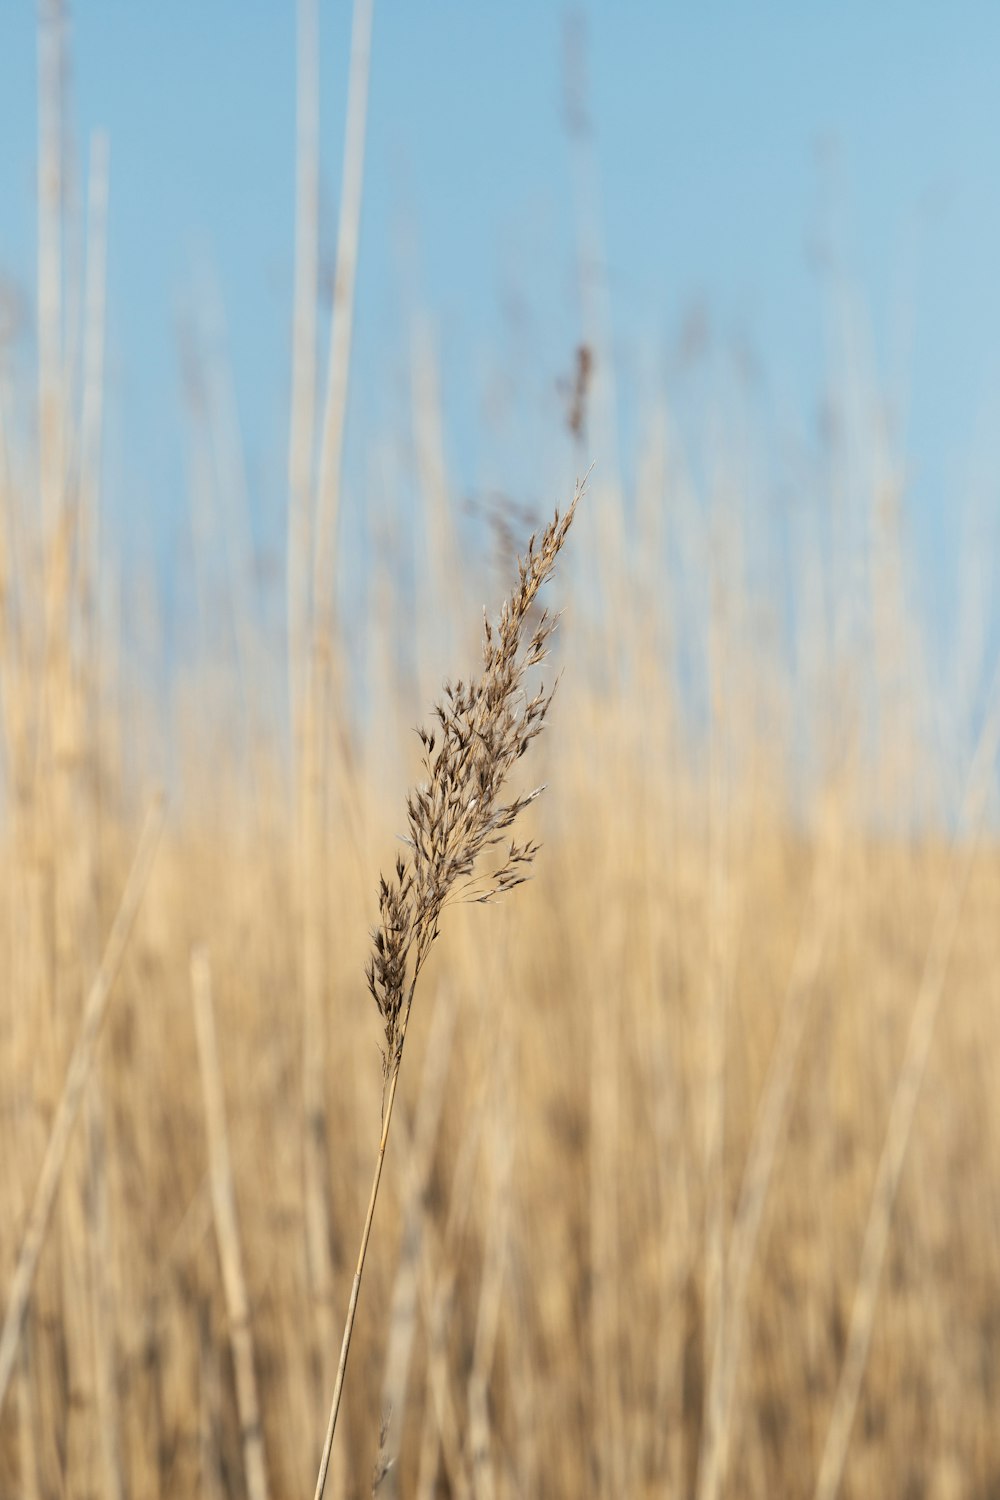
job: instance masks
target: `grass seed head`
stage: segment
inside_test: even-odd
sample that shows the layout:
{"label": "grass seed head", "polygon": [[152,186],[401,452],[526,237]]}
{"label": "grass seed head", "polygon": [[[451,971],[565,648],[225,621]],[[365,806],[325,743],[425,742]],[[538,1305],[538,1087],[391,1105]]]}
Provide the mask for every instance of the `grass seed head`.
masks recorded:
{"label": "grass seed head", "polygon": [[[520,843],[507,836],[515,821],[544,788],[512,796],[505,793],[509,774],[544,727],[555,689],[541,685],[530,698],[525,691],[526,673],[544,661],[558,616],[534,608],[539,591],[551,575],[570,528],[584,487],[578,484],[571,506],[530,539],[525,555],[518,558],[516,588],[502,606],[495,626],[484,613],[483,664],[479,675],[444,686],[442,699],[433,707],[434,729],[419,728],[424,779],[407,794],[407,855],[398,857],[392,876],[379,881],[379,916],[367,969],[368,984],[384,1025],[383,1071],[387,1079],[399,1062],[417,978],[438,932],[443,908],[458,899],[488,904],[527,880],[538,845],[530,840]],[[481,856],[506,844],[499,866],[483,873],[478,867]]]}

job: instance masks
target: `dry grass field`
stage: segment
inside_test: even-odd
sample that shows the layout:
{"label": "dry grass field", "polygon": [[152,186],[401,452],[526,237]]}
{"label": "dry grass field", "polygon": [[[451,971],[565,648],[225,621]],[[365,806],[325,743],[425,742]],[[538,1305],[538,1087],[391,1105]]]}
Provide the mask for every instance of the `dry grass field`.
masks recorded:
{"label": "dry grass field", "polygon": [[[823,449],[803,484],[803,523],[786,554],[761,568],[755,491],[738,445],[700,481],[667,417],[654,407],[631,489],[596,469],[550,590],[561,619],[549,667],[562,674],[546,733],[529,748],[521,788],[546,783],[523,828],[542,843],[531,881],[496,904],[449,909],[415,1001],[326,1494],[420,1497],[978,1497],[1000,1496],[1000,922],[1000,862],[994,794],[998,707],[987,701],[975,739],[936,722],[891,475],[875,421]],[[364,984],[380,874],[393,866],[428,712],[442,684],[477,669],[483,599],[494,613],[516,576],[510,537],[458,527],[430,376],[414,390],[419,512],[402,517],[383,495],[353,496],[371,515],[364,619],[302,580],[337,511],[306,461],[322,421],[299,387],[292,450],[288,647],[264,638],[251,561],[238,546],[167,682],[144,683],[137,626],[99,561],[104,171],[101,143],[94,149],[78,376],[67,380],[56,197],[41,204],[38,420],[18,421],[35,391],[5,387],[0,420],[0,696],[4,718],[0,885],[0,1304],[9,1328],[19,1286],[28,1294],[7,1377],[0,1343],[0,1497],[135,1500],[311,1495],[380,1128],[382,1024]],[[104,957],[148,805],[164,789],[165,818],[115,977]],[[297,371],[317,345],[308,317],[297,325]],[[335,348],[330,382],[334,437],[343,390]],[[239,496],[192,497],[231,518]],[[546,511],[573,495],[570,470]],[[834,542],[817,545],[829,506]]]}

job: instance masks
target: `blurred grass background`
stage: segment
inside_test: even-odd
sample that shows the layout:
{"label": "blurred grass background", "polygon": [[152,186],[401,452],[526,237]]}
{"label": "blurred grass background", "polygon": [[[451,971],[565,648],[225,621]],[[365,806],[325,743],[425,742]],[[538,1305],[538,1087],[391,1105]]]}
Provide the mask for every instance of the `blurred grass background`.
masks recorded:
{"label": "blurred grass background", "polygon": [[[560,694],[530,774],[549,785],[532,827],[544,844],[534,882],[497,909],[452,912],[418,1000],[352,1355],[331,1493],[423,1496],[991,1495],[1000,1492],[1000,1115],[995,1104],[999,870],[994,793],[998,706],[989,681],[987,602],[971,587],[944,705],[905,541],[905,455],[849,357],[832,374],[826,431],[802,464],[797,505],[777,519],[744,389],[729,365],[708,371],[694,424],[654,393],[634,421],[636,452],[618,455],[601,283],[584,287],[587,338],[569,354],[563,429],[539,458],[539,488],[568,503],[574,474],[598,460],[558,584]],[[301,9],[299,177],[286,629],[275,632],[251,539],[231,376],[219,341],[194,329],[183,350],[191,455],[189,616],[167,651],[154,587],[141,577],[115,583],[101,512],[107,142],[91,143],[85,218],[66,218],[61,11],[48,6],[40,31],[38,390],[5,388],[0,427],[0,659],[3,741],[0,1285],[11,1286],[74,1044],[150,793],[165,783],[169,815],[64,1165],[0,1419],[0,1495],[38,1497],[303,1495],[312,1487],[380,1120],[379,1022],[362,981],[379,869],[390,864],[416,762],[415,735],[443,680],[475,669],[483,602],[496,609],[530,529],[546,515],[500,496],[468,516],[450,479],[434,330],[414,318],[408,506],[399,503],[392,450],[373,449],[360,546],[339,596],[334,586],[371,7],[357,5],[329,365],[317,331],[315,11]],[[217,1049],[197,1028],[214,1014]]]}

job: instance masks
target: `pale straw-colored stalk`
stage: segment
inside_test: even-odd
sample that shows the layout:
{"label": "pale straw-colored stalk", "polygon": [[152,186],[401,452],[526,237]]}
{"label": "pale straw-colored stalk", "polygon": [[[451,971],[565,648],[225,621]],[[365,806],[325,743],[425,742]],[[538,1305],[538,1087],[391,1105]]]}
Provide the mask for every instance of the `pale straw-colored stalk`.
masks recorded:
{"label": "pale straw-colored stalk", "polygon": [[353,18],[338,237],[333,294],[333,305],[320,452],[315,530],[312,537],[313,577],[313,628],[321,637],[330,630],[334,594],[335,550],[341,491],[343,447],[354,318],[355,291],[361,212],[374,0],[355,0]]}
{"label": "pale straw-colored stalk", "polygon": [[89,991],[84,1012],[48,1142],[39,1179],[21,1243],[0,1338],[0,1412],[16,1362],[18,1345],[32,1286],[73,1129],[90,1073],[108,1004],[153,865],[164,817],[164,799],[156,797],[148,810],[138,847],[97,973]]}
{"label": "pale straw-colored stalk", "polygon": [[211,1194],[232,1349],[245,1476],[249,1500],[267,1500],[269,1490],[256,1378],[250,1308],[244,1270],[215,1023],[210,961],[207,951],[201,946],[191,954],[190,979],[209,1152]]}
{"label": "pale straw-colored stalk", "polygon": [[287,641],[290,712],[294,754],[301,753],[302,673],[306,658],[313,465],[316,407],[317,337],[316,333],[319,243],[319,53],[318,0],[299,0],[298,16],[296,192],[295,248],[291,413],[288,466],[289,488],[289,516],[287,554]]}

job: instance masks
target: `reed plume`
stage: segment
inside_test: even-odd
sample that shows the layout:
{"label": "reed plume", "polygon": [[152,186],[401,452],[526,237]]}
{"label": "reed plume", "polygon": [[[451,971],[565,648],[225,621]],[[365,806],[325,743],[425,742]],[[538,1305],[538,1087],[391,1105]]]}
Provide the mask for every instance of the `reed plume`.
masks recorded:
{"label": "reed plume", "polygon": [[433,708],[433,729],[419,728],[424,778],[407,798],[408,835],[389,879],[380,877],[378,921],[366,977],[384,1026],[382,1127],[368,1209],[348,1308],[334,1393],[315,1494],[321,1500],[329,1464],[365,1258],[370,1234],[409,1019],[419,977],[439,931],[444,908],[458,901],[491,902],[525,881],[539,846],[529,839],[520,844],[509,834],[521,813],[540,795],[543,787],[512,795],[507,786],[511,771],[544,727],[555,689],[541,685],[529,696],[526,684],[529,671],[543,661],[558,618],[547,609],[535,610],[537,595],[553,572],[585,486],[578,483],[570,506],[563,516],[557,511],[540,536],[532,535],[525,555],[518,558],[518,582],[494,626],[484,614],[483,670],[467,682],[445,683],[443,699]]}

